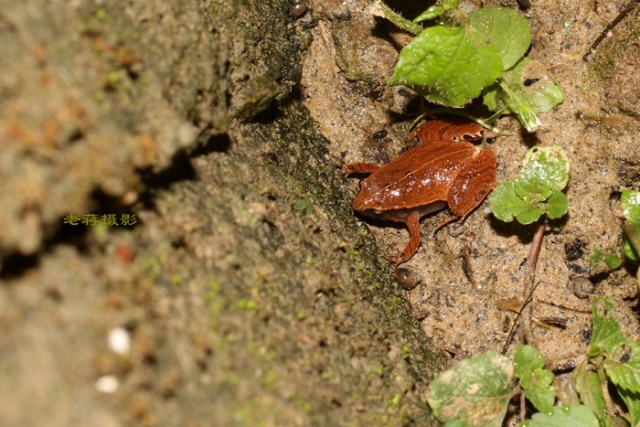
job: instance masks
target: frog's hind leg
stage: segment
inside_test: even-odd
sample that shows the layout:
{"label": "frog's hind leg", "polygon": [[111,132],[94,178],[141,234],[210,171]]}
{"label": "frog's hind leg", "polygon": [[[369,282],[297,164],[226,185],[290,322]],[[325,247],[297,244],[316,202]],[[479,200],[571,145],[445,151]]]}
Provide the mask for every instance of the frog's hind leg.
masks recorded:
{"label": "frog's hind leg", "polygon": [[382,256],[387,260],[394,263],[394,267],[406,262],[415,254],[421,242],[420,227],[419,229],[420,213],[415,211],[407,216],[405,222],[410,234],[410,239],[402,253],[398,256]]}
{"label": "frog's hind leg", "polygon": [[449,217],[440,222],[434,229],[431,236],[435,236],[437,232],[438,231],[442,228],[448,224],[457,220],[460,219],[460,216],[453,215]]}
{"label": "frog's hind leg", "polygon": [[454,216],[464,218],[485,199],[484,198],[496,187],[496,179],[497,157],[493,149],[487,148],[477,155],[465,162],[454,179],[451,185],[448,196],[448,202],[449,208]]}

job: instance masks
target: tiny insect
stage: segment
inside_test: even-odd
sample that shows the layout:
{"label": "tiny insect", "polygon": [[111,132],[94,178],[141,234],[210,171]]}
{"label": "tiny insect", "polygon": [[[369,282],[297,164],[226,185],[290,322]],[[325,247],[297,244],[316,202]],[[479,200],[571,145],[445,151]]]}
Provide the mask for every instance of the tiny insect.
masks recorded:
{"label": "tiny insect", "polygon": [[384,129],[378,130],[380,131],[375,132],[371,135],[372,139],[373,139],[379,142],[383,142],[387,136],[388,135],[388,131]]}

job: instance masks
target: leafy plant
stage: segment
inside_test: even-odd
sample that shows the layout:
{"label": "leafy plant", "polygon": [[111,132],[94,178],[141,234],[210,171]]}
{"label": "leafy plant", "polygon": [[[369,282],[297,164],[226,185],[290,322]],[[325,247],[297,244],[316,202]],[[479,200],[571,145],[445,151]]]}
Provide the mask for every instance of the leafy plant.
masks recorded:
{"label": "leafy plant", "polygon": [[551,412],[555,399],[555,392],[551,386],[554,376],[552,372],[544,369],[545,360],[541,353],[533,347],[526,345],[517,347],[514,357],[514,376],[520,380],[520,384],[525,392],[527,397],[537,410],[544,412]]}
{"label": "leafy plant", "polygon": [[[563,92],[547,75],[537,62],[524,57],[531,43],[531,34],[529,22],[510,8],[483,8],[467,14],[457,8],[458,0],[443,0],[429,8],[411,23],[392,11],[383,3],[379,3],[384,16],[400,27],[415,34],[416,38],[402,50],[392,77],[387,82],[392,85],[404,85],[412,88],[431,102],[448,107],[461,107],[482,95],[484,104],[497,115],[515,113],[528,131],[534,132],[540,124],[537,114],[548,111],[563,101]],[[425,28],[417,24],[427,21],[434,22],[433,26]]]}
{"label": "leafy plant", "polygon": [[536,221],[545,213],[550,219],[556,219],[565,215],[568,209],[568,199],[562,192],[568,181],[570,168],[568,159],[563,149],[557,146],[549,147],[535,147],[527,152],[523,165],[514,181],[502,183],[489,195],[488,200],[489,207],[495,216],[502,221],[509,222],[515,219],[522,224],[530,224]]}
{"label": "leafy plant", "polygon": [[[599,296],[592,303],[593,331],[590,343],[585,349],[586,361],[574,370],[571,378],[575,391],[566,398],[568,402],[556,402],[556,393],[553,385],[554,373],[544,368],[545,360],[541,353],[533,347],[526,345],[517,348],[512,360],[493,352],[482,353],[462,362],[439,375],[431,384],[428,393],[428,401],[436,417],[447,426],[501,426],[506,413],[509,398],[521,390],[538,412],[519,425],[525,427],[559,426],[566,427],[593,427],[626,425],[625,420],[636,426],[640,424],[640,345],[627,339],[614,315],[617,307],[609,300]],[[520,380],[517,387],[511,387],[512,376]],[[610,394],[610,390],[619,396],[619,404]]]}
{"label": "leafy plant", "polygon": [[513,376],[513,366],[510,360],[506,357],[494,352],[486,352],[463,361],[443,373],[430,384],[427,399],[437,419],[447,426],[479,425],[500,427],[506,413],[510,396],[511,383]]}
{"label": "leafy plant", "polygon": [[595,271],[603,264],[610,270],[614,270],[618,268],[622,263],[622,259],[618,254],[614,253],[607,253],[603,252],[599,249],[594,249],[591,253],[589,257],[589,267],[592,272]]}
{"label": "leafy plant", "polygon": [[640,192],[631,190],[627,190],[622,192],[620,200],[624,216],[627,222],[626,226],[624,228],[627,238],[624,244],[624,252],[626,257],[634,261],[640,260],[638,254],[640,251],[640,242],[638,238],[640,234]]}

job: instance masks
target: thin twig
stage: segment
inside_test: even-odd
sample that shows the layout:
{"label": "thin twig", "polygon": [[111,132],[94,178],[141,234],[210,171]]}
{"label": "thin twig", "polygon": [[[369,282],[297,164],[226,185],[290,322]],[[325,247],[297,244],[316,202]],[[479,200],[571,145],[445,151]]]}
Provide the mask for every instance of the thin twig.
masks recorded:
{"label": "thin twig", "polygon": [[621,11],[604,29],[601,33],[592,44],[588,52],[583,56],[583,60],[587,60],[588,58],[595,50],[599,45],[607,36],[609,32],[637,6],[640,0],[631,0]]}
{"label": "thin twig", "polygon": [[520,421],[524,421],[526,416],[526,398],[524,390],[523,389],[520,395]]}
{"label": "thin twig", "polygon": [[[541,222],[537,227],[533,237],[523,277],[524,287],[524,295],[530,295],[534,288],[535,273],[538,256],[539,255],[545,230],[545,223]],[[522,306],[522,316],[524,325],[523,342],[533,342],[533,334],[531,318],[532,316],[532,304]]]}
{"label": "thin twig", "polygon": [[506,354],[506,351],[511,341],[513,335],[515,331],[519,324],[524,307],[531,303],[533,299],[532,297],[534,292],[537,287],[541,282],[539,280],[532,288],[529,293],[525,296],[525,300],[522,303],[518,311],[516,316],[507,336],[504,346],[502,350],[502,355]]}

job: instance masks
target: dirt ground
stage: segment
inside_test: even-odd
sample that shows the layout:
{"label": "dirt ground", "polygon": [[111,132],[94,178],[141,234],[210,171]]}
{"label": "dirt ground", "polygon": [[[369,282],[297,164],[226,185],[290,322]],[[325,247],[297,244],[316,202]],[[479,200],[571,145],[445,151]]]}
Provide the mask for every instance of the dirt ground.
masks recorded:
{"label": "dirt ground", "polygon": [[[350,206],[359,184],[340,175],[338,165],[354,162],[387,162],[406,146],[405,136],[422,105],[410,91],[384,84],[409,36],[371,14],[371,0],[309,0],[309,11],[295,20],[286,0],[223,2],[218,0],[162,2],[29,0],[21,3],[0,0],[0,320],[0,426],[212,426],[436,425],[424,400],[429,381],[444,366],[482,350],[501,351],[515,314],[496,308],[501,299],[523,299],[522,271],[534,228],[499,223],[482,204],[463,224],[451,224],[432,237],[432,230],[448,213],[437,213],[422,220],[423,244],[405,266],[418,284],[408,291],[399,285],[381,254],[397,254],[408,241],[406,229],[356,218]],[[588,278],[594,294],[614,298],[625,332],[638,339],[637,288],[632,264],[613,271],[589,271],[588,258],[592,250],[619,251],[622,241],[619,193],[626,189],[640,190],[640,13],[637,8],[615,28],[586,62],[583,58],[590,45],[628,1],[535,1],[525,10],[515,1],[462,1],[462,7],[501,6],[516,9],[531,22],[534,40],[528,56],[541,62],[565,92],[565,103],[541,117],[543,125],[534,135],[525,133],[512,117],[497,123],[507,134],[491,143],[499,158],[498,181],[513,179],[527,149],[535,144],[563,146],[571,161],[568,217],[548,227],[538,264],[534,316],[566,319],[566,329],[535,327],[535,342],[552,363],[570,365],[589,340],[589,299],[574,292],[572,275]],[[411,19],[431,4],[396,0],[387,4]],[[468,252],[470,265],[459,255]]]}
{"label": "dirt ground", "polygon": [[[523,13],[531,22],[534,42],[528,55],[545,66],[565,91],[565,102],[552,112],[543,116],[543,127],[534,135],[528,134],[510,117],[497,124],[511,135],[498,138],[492,146],[499,156],[499,181],[513,179],[527,149],[534,145],[561,145],[567,152],[571,162],[571,178],[567,193],[571,203],[567,219],[548,227],[539,261],[533,313],[536,318],[552,317],[566,321],[566,328],[534,328],[535,345],[542,350],[550,365],[567,367],[577,364],[590,335],[590,298],[573,290],[588,277],[589,293],[612,297],[618,305],[620,318],[629,336],[638,337],[637,286],[634,281],[635,267],[629,265],[612,272],[590,271],[588,257],[594,249],[618,253],[621,244],[619,194],[623,189],[638,189],[640,111],[637,67],[640,26],[637,9],[611,33],[587,62],[583,58],[591,43],[627,2],[537,2]],[[405,265],[419,284],[404,293],[428,338],[451,355],[451,363],[481,351],[501,351],[515,314],[495,307],[500,300],[523,300],[522,269],[528,254],[534,228],[500,223],[482,206],[463,223],[453,224],[432,238],[431,230],[447,216],[446,212],[429,217],[422,222],[423,242],[417,254]],[[312,44],[304,62],[305,103],[332,144],[329,151],[347,163],[364,161],[382,163],[403,147],[408,122],[396,120],[395,112],[403,92],[387,88],[379,98],[363,101],[345,86],[343,76],[330,59],[334,55],[340,58],[346,49],[338,42],[344,23],[334,21],[317,30],[323,42]],[[363,39],[356,54],[348,53],[354,62],[346,66],[338,64],[345,75],[355,74],[389,75],[394,64],[395,46],[407,43],[404,33],[390,35],[395,43],[379,44],[366,35],[380,24],[365,13],[353,15]],[[409,234],[401,227],[373,227],[381,253],[394,255],[403,249]],[[389,130],[387,145],[374,141],[370,134],[380,129]],[[516,6],[511,3],[486,1],[472,6]],[[357,126],[346,129],[341,125],[343,116],[350,116]],[[464,251],[470,255],[471,266],[460,256]],[[332,120],[324,119],[332,110],[338,116]],[[324,10],[330,17],[335,3]],[[322,71],[328,62],[335,71]],[[354,193],[358,184],[352,183]]]}

